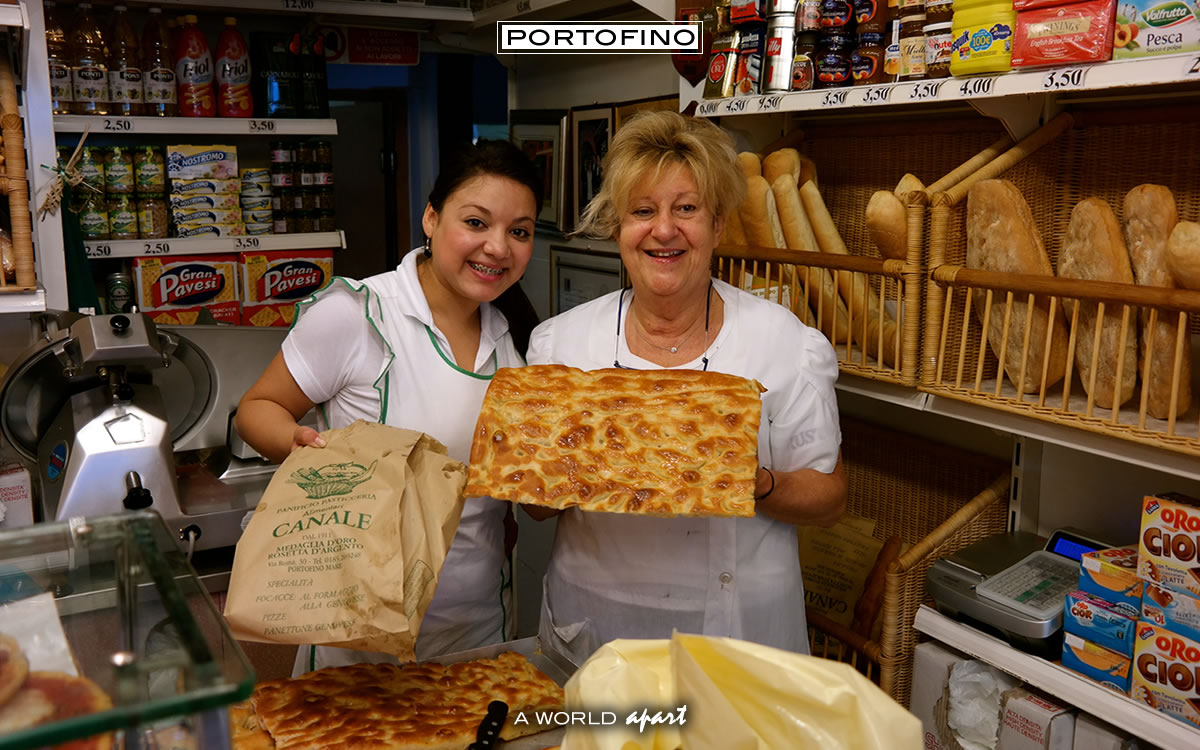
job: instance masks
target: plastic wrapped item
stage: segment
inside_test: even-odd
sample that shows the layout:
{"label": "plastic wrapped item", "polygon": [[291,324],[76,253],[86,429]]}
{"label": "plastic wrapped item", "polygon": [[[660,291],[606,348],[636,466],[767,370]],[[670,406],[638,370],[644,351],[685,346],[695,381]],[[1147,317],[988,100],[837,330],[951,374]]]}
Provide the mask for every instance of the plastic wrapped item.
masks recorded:
{"label": "plastic wrapped item", "polygon": [[963,750],[995,750],[1001,714],[1001,703],[1004,693],[1017,686],[1017,681],[979,661],[961,661],[952,668],[949,683],[949,702],[948,723]]}
{"label": "plastic wrapped item", "polygon": [[618,725],[592,730],[584,726],[568,727],[562,750],[655,750],[677,748],[688,750],[765,750],[814,747],[824,750],[915,750],[922,747],[922,723],[849,665],[738,640],[676,633],[671,640],[616,640],[599,649],[566,684],[567,711],[602,709],[616,712]]}

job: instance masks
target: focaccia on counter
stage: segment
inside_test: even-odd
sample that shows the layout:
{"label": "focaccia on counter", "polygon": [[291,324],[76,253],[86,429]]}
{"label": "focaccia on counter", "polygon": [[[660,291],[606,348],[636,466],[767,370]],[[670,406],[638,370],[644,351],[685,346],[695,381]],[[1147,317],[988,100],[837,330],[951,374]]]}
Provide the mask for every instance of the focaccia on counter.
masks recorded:
{"label": "focaccia on counter", "polygon": [[561,509],[577,506],[585,510],[661,515],[753,516],[762,387],[758,382],[720,373],[683,370],[582,370],[556,365],[500,369],[488,388],[474,434],[466,493]]}

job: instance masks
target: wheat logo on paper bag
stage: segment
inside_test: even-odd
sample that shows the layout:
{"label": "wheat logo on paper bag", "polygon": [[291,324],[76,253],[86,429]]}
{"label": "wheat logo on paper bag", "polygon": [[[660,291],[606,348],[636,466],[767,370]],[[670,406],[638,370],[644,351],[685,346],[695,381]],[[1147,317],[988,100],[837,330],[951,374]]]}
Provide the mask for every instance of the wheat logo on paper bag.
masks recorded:
{"label": "wheat logo on paper bag", "polygon": [[282,263],[267,270],[258,281],[258,299],[263,300],[268,299],[293,300],[301,299],[321,289],[327,280],[323,267],[309,261],[295,260]]}
{"label": "wheat logo on paper bag", "polygon": [[165,270],[155,283],[153,289],[153,302],[156,307],[168,304],[177,305],[192,305],[205,303],[220,295],[225,286],[225,276],[211,266],[203,264],[187,264]]}
{"label": "wheat logo on paper bag", "polygon": [[318,499],[347,494],[360,484],[370,479],[374,472],[378,462],[374,461],[367,468],[357,463],[336,463],[317,468],[306,468],[294,471],[287,481],[296,484],[303,490],[309,499]]}

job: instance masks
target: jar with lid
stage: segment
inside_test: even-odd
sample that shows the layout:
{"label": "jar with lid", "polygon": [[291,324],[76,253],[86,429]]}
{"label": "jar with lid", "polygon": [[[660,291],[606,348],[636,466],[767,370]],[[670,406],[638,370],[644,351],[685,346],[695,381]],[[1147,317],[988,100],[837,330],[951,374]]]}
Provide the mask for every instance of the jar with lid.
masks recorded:
{"label": "jar with lid", "polygon": [[137,207],[139,235],[141,239],[159,239],[168,237],[168,214],[167,203],[162,194],[140,195],[137,201]]}
{"label": "jar with lid", "polygon": [[296,186],[297,181],[294,169],[295,165],[291,162],[273,162],[271,166],[271,184],[273,189],[277,190],[281,188],[291,188]]}
{"label": "jar with lid", "polygon": [[943,23],[927,24],[924,28],[926,45],[925,50],[926,74],[928,78],[942,78],[950,76],[950,69],[951,51],[953,42],[952,23],[948,21]]}
{"label": "jar with lid", "polygon": [[165,194],[165,157],[162,149],[156,146],[144,145],[135,148],[133,154],[135,191],[139,194]]}
{"label": "jar with lid", "polygon": [[315,231],[315,213],[310,211],[299,212],[294,215],[294,233],[311,233]]}
{"label": "jar with lid", "polygon": [[888,30],[885,36],[884,76],[886,82],[893,82],[899,79],[901,66],[900,49],[899,23],[895,20],[889,21]]}
{"label": "jar with lid", "polygon": [[316,210],[316,194],[315,190],[303,188],[295,192],[292,208],[296,211],[309,212]]}
{"label": "jar with lid", "polygon": [[136,204],[132,196],[126,193],[111,195],[108,202],[109,223],[110,229],[109,238],[115,240],[123,240],[138,239],[139,234]]}
{"label": "jar with lid", "polygon": [[851,85],[852,80],[851,67],[851,55],[856,46],[856,39],[852,34],[826,33],[821,38],[817,49],[816,70],[817,75],[816,88],[833,88]]}
{"label": "jar with lid", "polygon": [[332,165],[332,145],[330,141],[326,140],[317,140],[312,142],[314,152],[313,161],[320,164]]}
{"label": "jar with lid", "polygon": [[854,32],[856,20],[854,5],[851,0],[821,0],[821,28],[824,33],[836,32],[849,34]]}
{"label": "jar with lid", "polygon": [[316,173],[318,166],[311,162],[299,165],[298,176],[298,185],[301,189],[310,188],[315,185]]}
{"label": "jar with lid", "polygon": [[331,232],[336,231],[334,215],[332,211],[323,210],[315,212],[314,231],[319,232]]}
{"label": "jar with lid", "polygon": [[310,142],[300,142],[296,144],[294,152],[294,161],[303,164],[311,163],[315,161],[314,152],[314,145]]}
{"label": "jar with lid", "polygon": [[888,11],[885,0],[854,0],[854,4],[856,20],[856,29],[859,34],[885,34],[888,18]]}
{"label": "jar with lid", "polygon": [[900,44],[900,60],[901,64],[900,75],[900,80],[920,80],[926,78],[925,59],[925,37],[924,33],[925,19],[924,13],[910,13],[902,16],[899,30]]}
{"label": "jar with lid", "polygon": [[[105,169],[106,155],[101,147],[84,145],[80,150],[80,155],[76,162],[76,168],[83,177],[83,183],[101,193],[105,190]],[[92,192],[85,188],[84,192]]]}
{"label": "jar with lid", "polygon": [[886,82],[884,71],[884,58],[885,54],[884,35],[877,33],[865,33],[859,35],[859,45],[851,57],[851,66],[854,85],[866,85],[882,83]]}
{"label": "jar with lid", "polygon": [[931,24],[947,22],[951,22],[954,11],[954,0],[926,0],[925,5],[925,11],[927,24]]}
{"label": "jar with lid", "polygon": [[923,13],[926,0],[898,0],[897,5],[899,12],[899,16],[902,17],[916,13]]}
{"label": "jar with lid", "polygon": [[313,186],[318,187],[330,187],[334,185],[334,177],[331,165],[327,163],[318,163],[313,174]]}
{"label": "jar with lid", "polygon": [[81,233],[84,239],[92,241],[110,239],[110,229],[108,208],[102,194],[96,193],[85,188],[82,192],[86,194],[78,214]]}
{"label": "jar with lid", "polygon": [[821,30],[821,0],[801,0],[797,9],[796,17],[797,19],[797,29],[802,32],[817,31]]}
{"label": "jar with lid", "polygon": [[126,146],[112,146],[108,150],[105,166],[105,191],[111,194],[125,194],[134,192],[135,182],[135,162],[133,152]]}
{"label": "jar with lid", "polygon": [[817,55],[816,49],[820,34],[813,32],[805,32],[798,36],[793,62],[791,91],[801,91],[813,89],[815,81],[815,63]]}
{"label": "jar with lid", "polygon": [[278,141],[272,141],[269,146],[271,163],[289,163],[295,161],[293,146],[292,142]]}
{"label": "jar with lid", "polygon": [[273,234],[285,234],[292,233],[292,213],[284,213],[275,211],[273,221]]}
{"label": "jar with lid", "polygon": [[319,188],[314,191],[315,200],[314,204],[317,211],[331,211],[335,210],[335,205],[334,190],[331,188]]}

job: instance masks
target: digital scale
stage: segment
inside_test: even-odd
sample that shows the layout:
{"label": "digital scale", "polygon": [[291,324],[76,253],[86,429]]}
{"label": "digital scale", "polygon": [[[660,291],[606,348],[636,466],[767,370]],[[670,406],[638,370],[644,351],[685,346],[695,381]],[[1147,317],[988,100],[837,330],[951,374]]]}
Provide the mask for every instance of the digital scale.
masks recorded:
{"label": "digital scale", "polygon": [[1056,660],[1061,653],[1061,636],[1065,595],[1078,588],[1080,561],[1083,554],[1112,546],[1070,529],[1058,529],[1048,539],[1029,532],[997,534],[971,545],[948,557],[935,561],[927,575],[928,590],[940,612],[998,636],[1024,651]]}

